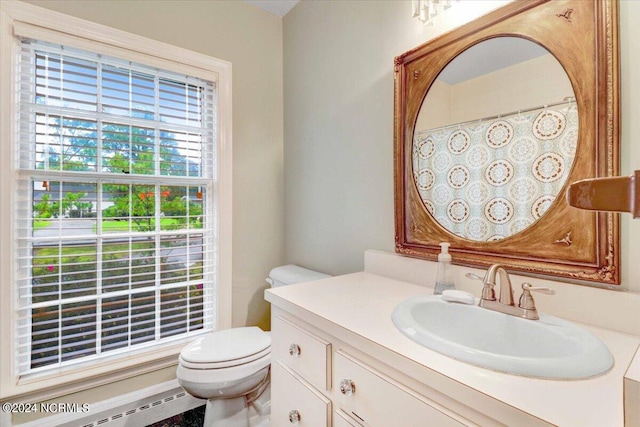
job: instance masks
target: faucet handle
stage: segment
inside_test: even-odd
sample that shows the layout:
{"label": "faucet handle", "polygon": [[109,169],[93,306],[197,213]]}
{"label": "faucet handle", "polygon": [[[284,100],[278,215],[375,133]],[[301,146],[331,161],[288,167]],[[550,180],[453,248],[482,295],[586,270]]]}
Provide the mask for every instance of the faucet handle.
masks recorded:
{"label": "faucet handle", "polygon": [[535,287],[530,284],[526,282],[522,284],[522,289],[523,291],[519,301],[519,306],[524,312],[523,317],[528,319],[535,320],[539,319],[539,317],[531,291],[543,293],[549,295],[555,295],[555,290],[545,287]]}
{"label": "faucet handle", "polygon": [[496,299],[495,294],[494,283],[486,283],[482,277],[470,272],[465,274],[465,278],[466,277],[473,280],[478,280],[483,282],[484,287],[483,287],[481,299],[489,301],[495,301]]}
{"label": "faucet handle", "polygon": [[538,292],[549,295],[555,295],[556,291],[550,288],[546,287],[535,287],[533,286],[529,283],[526,282],[522,284],[522,288],[524,292],[525,290]]}
{"label": "faucet handle", "polygon": [[465,278],[466,277],[470,279],[482,281],[483,279],[483,278],[473,273],[469,272],[465,274]]}

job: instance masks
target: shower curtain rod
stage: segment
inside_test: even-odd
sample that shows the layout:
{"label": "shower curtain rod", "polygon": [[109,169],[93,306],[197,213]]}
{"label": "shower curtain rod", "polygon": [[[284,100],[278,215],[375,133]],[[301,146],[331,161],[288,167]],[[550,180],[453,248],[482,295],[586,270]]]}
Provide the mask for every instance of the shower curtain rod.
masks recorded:
{"label": "shower curtain rod", "polygon": [[574,97],[566,97],[563,101],[525,109],[515,111],[503,114],[476,119],[454,124],[439,127],[425,130],[419,131],[415,134],[417,135],[428,132],[432,132],[453,127],[458,127],[475,123],[503,118],[504,117],[533,111],[577,102]]}

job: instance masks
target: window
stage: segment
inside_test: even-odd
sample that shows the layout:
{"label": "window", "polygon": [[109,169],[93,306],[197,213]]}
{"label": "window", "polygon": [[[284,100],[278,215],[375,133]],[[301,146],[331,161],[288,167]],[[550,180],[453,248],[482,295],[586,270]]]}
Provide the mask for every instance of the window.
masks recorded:
{"label": "window", "polygon": [[[166,51],[168,46],[144,39],[136,46],[136,36],[115,32],[87,40],[14,22],[11,67],[11,84],[14,102],[2,118],[12,130],[1,134],[13,143],[12,156],[0,159],[3,182],[12,171],[11,199],[2,193],[2,233],[13,237],[0,261],[11,266],[11,274],[3,272],[2,285],[10,278],[10,295],[15,304],[8,317],[3,307],[2,321],[17,325],[12,334],[0,330],[3,340],[11,336],[11,349],[0,349],[2,358],[13,360],[9,368],[3,363],[4,386],[13,388],[3,397],[47,387],[47,380],[68,372],[104,375],[117,367],[127,368],[170,354],[175,355],[186,340],[229,325],[228,290],[230,263],[230,207],[229,198],[230,184],[229,151],[230,71],[226,63],[176,48],[161,57],[139,53]],[[68,25],[78,26],[79,35],[96,36],[94,25],[65,16]],[[9,4],[9,8],[37,10],[29,5]],[[178,60],[194,56],[194,62]],[[3,55],[3,71],[9,69]],[[30,379],[40,378],[38,386]]]}
{"label": "window", "polygon": [[18,231],[19,341],[19,370],[22,374],[85,360],[213,329],[214,253],[213,204],[210,199],[213,181],[215,97],[213,83],[69,48],[22,39],[19,73],[20,120],[17,148],[20,168]]}

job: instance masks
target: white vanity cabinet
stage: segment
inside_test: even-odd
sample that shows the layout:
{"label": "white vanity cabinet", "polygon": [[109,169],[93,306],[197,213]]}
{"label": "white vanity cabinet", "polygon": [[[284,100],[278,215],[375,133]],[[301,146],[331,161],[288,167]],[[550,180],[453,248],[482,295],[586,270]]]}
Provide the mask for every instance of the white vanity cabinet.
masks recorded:
{"label": "white vanity cabinet", "polygon": [[273,427],[285,426],[386,427],[394,426],[419,427],[430,425],[441,427],[458,427],[475,424],[457,421],[460,417],[417,393],[390,376],[369,365],[351,354],[357,350],[333,337],[327,335],[301,320],[275,308],[272,312],[272,402],[271,423]]}
{"label": "white vanity cabinet", "polygon": [[[272,305],[272,426],[385,427],[437,426],[528,427],[637,427],[637,394],[623,395],[623,379],[640,344],[640,337],[590,327],[606,344],[616,362],[610,371],[594,378],[568,381],[521,377],[481,368],[458,361],[419,345],[406,337],[393,324],[391,314],[396,306],[407,299],[433,291],[420,286],[365,272],[358,273],[266,290],[266,298]],[[631,384],[626,391],[633,392],[633,380],[640,378],[640,369],[629,369],[627,382]],[[627,408],[627,421],[625,425],[625,397]]]}

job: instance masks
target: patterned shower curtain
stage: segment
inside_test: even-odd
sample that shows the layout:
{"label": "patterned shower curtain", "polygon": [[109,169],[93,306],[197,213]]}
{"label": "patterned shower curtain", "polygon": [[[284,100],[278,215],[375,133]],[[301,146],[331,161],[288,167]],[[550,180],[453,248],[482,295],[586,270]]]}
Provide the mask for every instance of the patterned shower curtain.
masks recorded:
{"label": "patterned shower curtain", "polygon": [[414,182],[426,209],[444,228],[461,237],[476,241],[489,241],[502,239],[522,231],[541,217],[554,201],[565,183],[573,164],[578,138],[578,116],[575,101],[551,107],[473,123],[417,132],[414,137],[412,154]]}

